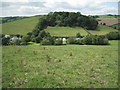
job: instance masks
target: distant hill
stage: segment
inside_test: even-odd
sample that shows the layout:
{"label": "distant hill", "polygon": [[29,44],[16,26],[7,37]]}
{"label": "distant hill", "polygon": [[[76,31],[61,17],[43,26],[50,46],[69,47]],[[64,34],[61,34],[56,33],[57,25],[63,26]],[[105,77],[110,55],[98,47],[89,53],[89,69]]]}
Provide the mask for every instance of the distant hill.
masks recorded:
{"label": "distant hill", "polygon": [[[26,35],[26,33],[31,32],[37,24],[39,20],[39,18],[42,16],[35,16],[31,17],[23,19],[10,22],[4,23],[2,25],[2,33],[5,34],[17,34]],[[87,33],[83,28],[79,27],[72,28],[68,27],[49,27],[48,25],[47,29],[45,29],[48,33],[49,31],[51,35],[58,36],[75,36],[78,31],[79,33],[80,31],[81,35],[86,35]],[[89,30],[92,34],[105,34],[111,31],[117,31],[117,30],[107,26],[101,25],[99,25],[99,30],[101,31],[97,31]]]}

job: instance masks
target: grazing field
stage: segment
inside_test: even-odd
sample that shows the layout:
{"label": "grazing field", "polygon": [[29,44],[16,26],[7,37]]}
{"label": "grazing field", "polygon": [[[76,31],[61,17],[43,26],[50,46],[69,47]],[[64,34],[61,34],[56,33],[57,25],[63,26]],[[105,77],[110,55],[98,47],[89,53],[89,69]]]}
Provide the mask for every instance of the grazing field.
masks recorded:
{"label": "grazing field", "polygon": [[113,18],[118,17],[120,16],[115,16],[103,15],[96,15],[103,18]]}
{"label": "grazing field", "polygon": [[106,18],[107,17],[103,18],[105,17],[96,18],[99,20],[102,20],[97,22],[100,24],[103,23],[101,24],[106,23],[107,26],[112,26],[110,25],[118,24],[118,18],[113,18],[115,17],[111,18],[113,17],[109,18],[110,17]]}
{"label": "grazing field", "polygon": [[[51,34],[53,36],[64,36],[62,37],[67,36],[74,36],[77,35],[75,34],[79,32],[82,36],[88,35],[87,34],[87,33],[83,28],[77,27],[73,28],[67,27],[49,27],[46,29],[45,30]],[[119,31],[117,30],[107,26],[101,25],[97,26],[99,27],[100,31],[88,30],[90,33],[99,35],[103,35],[108,33],[112,31]]]}
{"label": "grazing field", "polygon": [[35,17],[24,18],[26,19],[17,20],[12,22],[4,23],[2,25],[2,33],[5,34],[19,34],[24,35],[29,32],[32,31],[37,24],[40,17],[41,16],[33,16]]}
{"label": "grazing field", "polygon": [[105,46],[85,45],[72,45],[52,46],[39,46],[35,45],[31,46],[3,46],[2,49],[3,50],[2,55],[2,80],[3,88],[13,87],[22,88],[74,88],[76,87],[79,88],[94,88],[117,88],[118,86],[118,41],[116,40],[112,41],[110,41],[110,45]]}

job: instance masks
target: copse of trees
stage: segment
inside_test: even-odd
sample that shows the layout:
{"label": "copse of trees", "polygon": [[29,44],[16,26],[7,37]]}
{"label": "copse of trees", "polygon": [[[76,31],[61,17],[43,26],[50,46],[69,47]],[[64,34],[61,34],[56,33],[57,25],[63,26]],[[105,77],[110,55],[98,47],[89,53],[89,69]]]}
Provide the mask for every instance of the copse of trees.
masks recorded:
{"label": "copse of trees", "polygon": [[109,44],[108,40],[105,35],[88,35],[83,38],[79,40],[79,44],[81,45],[85,45],[83,44],[88,45],[108,45]]}
{"label": "copse of trees", "polygon": [[96,30],[98,23],[98,22],[95,18],[91,16],[87,16],[83,15],[79,12],[75,13],[76,12],[51,12],[46,16],[47,18],[46,17],[48,24],[47,22],[48,26],[57,26],[55,25],[60,26],[65,26],[74,27],[79,26],[77,27],[82,27],[88,30]]}
{"label": "copse of trees", "polygon": [[120,40],[120,32],[108,32],[110,33],[106,34],[106,37],[110,40]]}

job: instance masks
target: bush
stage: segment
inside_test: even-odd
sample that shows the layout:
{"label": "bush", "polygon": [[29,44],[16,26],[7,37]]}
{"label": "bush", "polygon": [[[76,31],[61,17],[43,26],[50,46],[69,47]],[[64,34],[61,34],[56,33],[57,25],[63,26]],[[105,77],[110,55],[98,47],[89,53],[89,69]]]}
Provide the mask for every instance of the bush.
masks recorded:
{"label": "bush", "polygon": [[21,38],[22,42],[29,42],[30,40],[30,36],[28,35],[24,36],[23,36],[22,40]]}
{"label": "bush", "polygon": [[76,36],[76,38],[81,38],[81,37],[80,33],[77,33]]}
{"label": "bush", "polygon": [[110,40],[120,40],[120,33],[118,32],[108,32],[110,33],[106,34],[106,37]]}
{"label": "bush", "polygon": [[15,45],[20,45],[21,44],[21,40],[17,39],[15,40],[14,40],[12,44]]}
{"label": "bush", "polygon": [[74,37],[70,37],[67,39],[67,43],[70,44],[75,44],[75,38]]}
{"label": "bush", "polygon": [[79,43],[81,45],[85,44],[88,45],[108,45],[109,43],[108,42],[108,38],[107,40],[106,36],[102,35],[87,35],[87,36],[80,40]]}
{"label": "bush", "polygon": [[7,38],[3,37],[2,40],[2,45],[9,45],[10,43],[10,38],[8,36]]}
{"label": "bush", "polygon": [[21,40],[21,45],[28,45],[28,42],[22,41]]}
{"label": "bush", "polygon": [[49,38],[45,38],[41,41],[41,45],[52,45],[52,43]]}
{"label": "bush", "polygon": [[55,45],[62,45],[63,43],[62,39],[57,39],[59,40],[55,40]]}

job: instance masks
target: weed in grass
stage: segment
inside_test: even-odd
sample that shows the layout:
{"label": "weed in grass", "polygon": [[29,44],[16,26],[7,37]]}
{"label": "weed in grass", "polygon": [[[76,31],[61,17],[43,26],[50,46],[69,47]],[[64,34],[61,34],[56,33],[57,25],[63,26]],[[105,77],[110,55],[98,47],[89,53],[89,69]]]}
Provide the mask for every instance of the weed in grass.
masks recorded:
{"label": "weed in grass", "polygon": [[36,55],[37,55],[37,51],[33,51],[33,54]]}
{"label": "weed in grass", "polygon": [[72,56],[72,52],[70,52],[70,56]]}
{"label": "weed in grass", "polygon": [[50,58],[51,59],[49,55],[47,53],[46,58],[47,56],[47,61],[50,62]]}
{"label": "weed in grass", "polygon": [[21,50],[22,49],[18,49],[17,52],[20,52]]}

